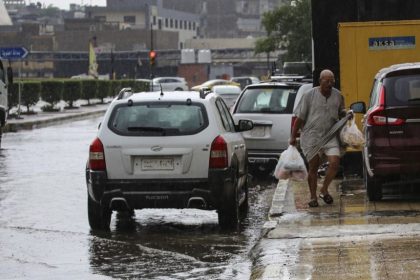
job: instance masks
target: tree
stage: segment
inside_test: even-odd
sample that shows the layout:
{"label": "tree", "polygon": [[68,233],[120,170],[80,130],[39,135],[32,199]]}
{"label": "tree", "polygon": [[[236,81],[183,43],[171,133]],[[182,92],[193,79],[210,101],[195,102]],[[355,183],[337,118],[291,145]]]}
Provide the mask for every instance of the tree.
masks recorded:
{"label": "tree", "polygon": [[294,1],[290,1],[290,5],[284,5],[275,10],[264,13],[262,20],[262,24],[267,32],[267,37],[258,40],[255,49],[255,53],[269,52],[278,49],[287,51],[282,59],[285,61],[311,61],[311,9],[310,0],[296,0]]}

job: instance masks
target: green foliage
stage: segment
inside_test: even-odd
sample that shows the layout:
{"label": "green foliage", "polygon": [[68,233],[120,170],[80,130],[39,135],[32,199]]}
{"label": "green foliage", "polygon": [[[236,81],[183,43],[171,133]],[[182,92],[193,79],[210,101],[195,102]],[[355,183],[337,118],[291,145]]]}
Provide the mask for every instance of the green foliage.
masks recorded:
{"label": "green foliage", "polygon": [[11,108],[17,106],[18,104],[18,93],[19,95],[18,88],[19,84],[18,83],[8,84],[8,115]]}
{"label": "green foliage", "polygon": [[120,80],[114,80],[110,81],[111,83],[111,89],[110,96],[114,96],[118,95],[118,94],[122,87],[121,88],[121,84]]}
{"label": "green foliage", "polygon": [[41,86],[40,82],[29,81],[27,82],[22,82],[21,87],[21,104],[27,107],[27,112],[31,112],[30,107],[34,105],[39,101],[40,97],[40,92]]}
{"label": "green foliage", "polygon": [[150,83],[149,83],[145,81],[134,81],[133,91],[135,92],[139,92],[148,91],[150,90]]}
{"label": "green foliage", "polygon": [[65,80],[63,84],[63,100],[68,103],[70,108],[73,108],[73,102],[76,101],[81,98],[81,82],[76,80]]}
{"label": "green foliage", "polygon": [[97,95],[97,80],[82,80],[82,99],[84,99],[88,101],[88,105],[90,105],[90,99],[92,99],[96,97]]}
{"label": "green foliage", "polygon": [[61,81],[57,81],[51,80],[53,81],[42,81],[41,84],[41,99],[46,102],[50,104],[50,106],[46,106],[46,108],[48,108],[53,109],[57,103],[61,100],[62,100],[63,82]]}
{"label": "green foliage", "polygon": [[123,88],[127,88],[129,87],[133,89],[135,86],[135,82],[136,84],[135,80],[132,80],[126,79],[124,80],[120,80],[121,84],[121,89]]}
{"label": "green foliage", "polygon": [[262,24],[265,28],[267,32],[267,38],[258,41],[255,50],[256,53],[271,51],[274,43],[275,49],[286,50],[287,52],[283,58],[284,61],[311,61],[311,7],[310,0],[293,0],[291,5],[284,5],[275,10],[267,12],[263,15]]}
{"label": "green foliage", "polygon": [[101,103],[105,103],[103,99],[109,96],[110,96],[111,87],[111,83],[107,80],[98,80],[97,83],[97,98],[101,99]]}

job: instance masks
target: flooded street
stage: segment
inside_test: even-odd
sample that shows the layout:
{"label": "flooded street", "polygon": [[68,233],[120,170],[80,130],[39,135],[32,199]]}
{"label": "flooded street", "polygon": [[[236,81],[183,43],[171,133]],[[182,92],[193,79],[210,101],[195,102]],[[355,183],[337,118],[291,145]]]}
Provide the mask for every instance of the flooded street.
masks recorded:
{"label": "flooded street", "polygon": [[112,279],[248,279],[251,272],[251,263],[249,252],[261,236],[261,228],[266,219],[275,185],[275,181],[263,182],[253,181],[249,199],[250,209],[239,230],[232,232],[221,231],[218,226],[216,212],[191,209],[176,210],[172,209],[148,209],[136,211],[133,217],[113,213],[110,232],[91,232],[87,220],[87,203],[84,170],[88,154],[88,148],[95,135],[100,119],[96,118],[62,125],[4,135],[3,148],[0,153],[0,279],[7,279]]}

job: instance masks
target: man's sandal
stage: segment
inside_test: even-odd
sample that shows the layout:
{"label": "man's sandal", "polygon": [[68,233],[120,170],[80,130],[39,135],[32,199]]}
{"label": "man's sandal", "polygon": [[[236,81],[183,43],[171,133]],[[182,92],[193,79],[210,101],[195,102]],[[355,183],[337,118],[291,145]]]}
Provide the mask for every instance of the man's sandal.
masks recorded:
{"label": "man's sandal", "polygon": [[328,193],[324,194],[320,193],[319,195],[319,199],[320,198],[327,204],[331,204],[333,203],[333,199],[331,195]]}
{"label": "man's sandal", "polygon": [[311,200],[308,204],[309,207],[318,207],[319,205],[316,199],[312,199],[314,200]]}

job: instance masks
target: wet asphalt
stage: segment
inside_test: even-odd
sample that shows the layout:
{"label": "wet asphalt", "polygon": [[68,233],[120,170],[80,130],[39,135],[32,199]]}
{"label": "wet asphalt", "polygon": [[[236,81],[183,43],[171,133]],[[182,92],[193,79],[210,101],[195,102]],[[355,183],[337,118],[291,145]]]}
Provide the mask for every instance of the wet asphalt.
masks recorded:
{"label": "wet asphalt", "polygon": [[[0,279],[43,279],[47,276],[60,275],[66,279],[88,278],[93,279],[208,279],[244,279],[276,279],[420,279],[420,190],[416,186],[404,187],[385,191],[384,200],[377,202],[368,202],[361,178],[352,177],[335,180],[329,189],[335,201],[331,206],[320,201],[320,208],[308,208],[308,188],[305,182],[279,181],[272,201],[267,201],[274,190],[257,185],[252,195],[252,207],[260,210],[251,213],[248,222],[253,225],[245,225],[245,236],[219,232],[212,218],[198,226],[173,226],[169,221],[152,219],[141,213],[133,221],[126,217],[115,216],[110,233],[100,234],[90,232],[85,221],[84,183],[77,172],[68,180],[48,171],[48,165],[43,158],[47,156],[36,147],[36,154],[29,156],[34,160],[25,160],[26,156],[34,153],[30,146],[25,146],[26,140],[34,137],[32,146],[44,141],[37,129],[12,139],[13,148],[0,151],[0,207],[2,214],[0,221],[1,251]],[[70,125],[62,134],[75,143],[81,139],[74,137],[74,126]],[[168,265],[180,268],[178,272],[165,271],[166,259],[175,259]],[[66,144],[57,139],[52,148],[65,152]],[[21,125],[17,130],[44,127],[42,123]],[[93,121],[86,132],[91,136],[96,131],[97,123]],[[77,192],[72,195],[59,191],[63,188],[76,188]],[[63,157],[78,155],[71,147],[68,153],[57,153]],[[196,237],[197,232],[212,236],[212,241]],[[9,123],[9,127],[21,123],[31,123],[27,120],[17,120]],[[34,183],[33,178],[44,178],[49,184]],[[193,213],[193,217],[206,220],[208,215]],[[85,160],[83,152],[79,160],[71,164],[82,165]],[[61,197],[59,201],[49,200],[55,195]],[[200,252],[192,256],[185,252]],[[67,116],[58,122],[67,122]],[[208,260],[222,260],[213,263]],[[44,145],[51,148],[51,143]]]}

